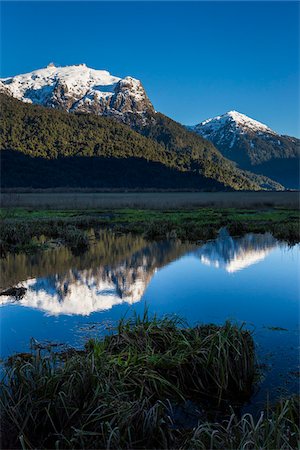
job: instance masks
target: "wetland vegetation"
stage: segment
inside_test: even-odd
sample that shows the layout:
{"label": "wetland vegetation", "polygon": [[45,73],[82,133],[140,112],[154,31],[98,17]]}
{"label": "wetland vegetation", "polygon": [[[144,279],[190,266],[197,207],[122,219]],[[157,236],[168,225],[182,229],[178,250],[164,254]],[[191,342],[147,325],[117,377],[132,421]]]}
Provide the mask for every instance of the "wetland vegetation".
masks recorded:
{"label": "wetland vegetation", "polygon": [[225,226],[231,234],[236,236],[250,232],[263,233],[267,231],[272,233],[274,237],[292,244],[299,242],[299,209],[276,208],[254,209],[232,208],[212,208],[172,209],[163,210],[157,209],[111,209],[91,210],[63,209],[55,210],[23,208],[3,208],[1,214],[1,252],[3,256],[10,251],[17,252],[24,251],[31,252],[42,248],[46,248],[50,240],[67,245],[75,251],[83,251],[89,247],[89,241],[87,231],[93,228],[97,230],[106,229],[112,230],[116,233],[130,233],[141,235],[147,239],[152,240],[176,238],[184,241],[197,242],[215,238],[221,228]]}
{"label": "wetland vegetation", "polygon": [[[120,320],[116,329],[104,338],[89,340],[82,351],[72,350],[57,352],[35,348],[31,353],[16,355],[8,360],[1,391],[1,412],[2,444],[4,448],[78,448],[82,449],[103,448],[170,448],[187,449],[226,448],[235,449],[272,448],[291,449],[296,448],[299,430],[297,402],[294,398],[280,402],[275,409],[269,408],[257,418],[248,414],[241,416],[238,410],[244,400],[249,399],[257,376],[253,340],[250,333],[237,325],[227,322],[224,326],[206,325],[190,328],[179,318],[150,318],[146,311],[143,316]],[[193,401],[197,426],[183,424],[177,412],[184,409],[189,400]]]}

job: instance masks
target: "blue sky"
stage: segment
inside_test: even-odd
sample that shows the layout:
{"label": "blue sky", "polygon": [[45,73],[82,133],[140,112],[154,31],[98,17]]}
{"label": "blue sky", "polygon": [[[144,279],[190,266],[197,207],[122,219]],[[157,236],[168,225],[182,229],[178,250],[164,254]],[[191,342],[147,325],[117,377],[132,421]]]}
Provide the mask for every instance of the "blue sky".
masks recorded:
{"label": "blue sky", "polygon": [[1,77],[9,76],[46,66],[51,60],[58,65],[85,63],[92,68],[109,70],[114,75],[122,76],[130,75],[141,79],[156,109],[184,124],[195,124],[207,118],[235,109],[267,124],[280,133],[299,136],[299,2],[243,2],[113,2],[2,2]]}

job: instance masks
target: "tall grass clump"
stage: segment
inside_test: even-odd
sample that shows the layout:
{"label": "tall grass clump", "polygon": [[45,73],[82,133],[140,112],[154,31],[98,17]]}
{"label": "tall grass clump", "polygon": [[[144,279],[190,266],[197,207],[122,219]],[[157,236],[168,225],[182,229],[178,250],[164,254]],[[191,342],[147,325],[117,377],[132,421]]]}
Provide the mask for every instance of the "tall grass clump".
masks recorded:
{"label": "tall grass clump", "polygon": [[7,380],[1,391],[1,414],[2,448],[31,448],[50,449],[54,448],[81,449],[146,447],[166,441],[168,437],[168,430],[163,422],[167,423],[166,407],[159,401],[154,402],[147,398],[134,398],[126,390],[126,385],[107,363],[95,364],[95,359],[91,354],[75,355],[66,358],[63,363],[53,354],[43,357],[36,352],[28,362],[15,360],[7,375]]}
{"label": "tall grass clump", "polygon": [[299,417],[299,397],[293,397],[288,399],[283,399],[277,403],[273,408],[269,404],[257,419],[253,415],[248,413],[240,417],[233,413],[229,420],[225,420],[220,423],[213,423],[205,422],[200,424],[194,430],[182,433],[183,440],[180,443],[179,448],[184,449],[205,450],[210,449],[243,450],[294,450],[299,449],[300,438]]}
{"label": "tall grass clump", "polygon": [[146,315],[130,320],[121,320],[114,332],[102,339],[89,341],[84,351],[71,351],[66,353],[42,352],[38,348],[29,354],[12,357],[7,361],[6,373],[1,385],[1,412],[2,448],[68,448],[92,449],[97,448],[174,448],[189,439],[193,439],[192,435],[186,438],[180,434],[172,415],[172,409],[190,399],[206,408],[218,408],[225,411],[226,403],[236,404],[250,397],[255,370],[253,341],[251,335],[240,327],[227,323],[223,326],[208,325],[189,328],[179,319],[151,319]]}
{"label": "tall grass clump", "polygon": [[[206,398],[218,404],[224,400],[236,400],[249,396],[255,373],[255,362],[253,341],[250,333],[242,328],[227,322],[224,326],[206,325],[189,328],[180,318],[149,319],[146,313],[143,317],[120,321],[117,329],[117,333],[107,337],[101,343],[90,341],[88,345],[96,351],[99,345],[114,358],[118,358],[119,364],[123,364],[127,367],[141,367],[145,370],[154,371],[166,384],[171,386],[174,391],[185,397],[200,399]],[[143,389],[147,389],[147,380],[143,384]],[[150,386],[152,396],[154,392]]]}

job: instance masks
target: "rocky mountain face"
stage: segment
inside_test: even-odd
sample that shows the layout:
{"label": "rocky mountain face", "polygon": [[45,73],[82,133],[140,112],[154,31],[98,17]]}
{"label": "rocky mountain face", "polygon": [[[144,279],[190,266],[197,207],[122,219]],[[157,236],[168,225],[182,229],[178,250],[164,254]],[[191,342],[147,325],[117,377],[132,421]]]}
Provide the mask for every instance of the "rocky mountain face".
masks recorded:
{"label": "rocky mountain face", "polygon": [[48,67],[25,74],[0,79],[0,92],[7,94],[26,102],[73,112],[92,113],[103,116],[113,117],[124,123],[131,125],[143,126],[153,115],[154,109],[140,81],[131,77],[120,78],[112,75],[108,72],[103,70],[96,70],[89,68],[84,64],[62,67],[56,67],[52,63]]}
{"label": "rocky mountain face", "polygon": [[237,163],[240,168],[268,176],[290,188],[299,188],[299,168],[300,140],[293,137],[278,134],[267,126],[236,111],[231,111],[224,114],[204,121],[197,125],[187,128],[212,142],[225,157]]}

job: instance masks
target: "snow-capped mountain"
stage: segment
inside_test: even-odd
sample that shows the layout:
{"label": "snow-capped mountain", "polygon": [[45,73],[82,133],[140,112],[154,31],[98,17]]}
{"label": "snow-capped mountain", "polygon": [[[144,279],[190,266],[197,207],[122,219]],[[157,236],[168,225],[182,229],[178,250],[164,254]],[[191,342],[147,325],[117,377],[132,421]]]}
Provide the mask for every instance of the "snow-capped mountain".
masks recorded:
{"label": "snow-capped mountain", "polygon": [[192,127],[187,127],[193,131],[212,142],[221,152],[224,156],[236,162],[240,168],[268,176],[283,184],[287,187],[296,188],[299,186],[299,161],[300,147],[299,149],[300,140],[296,138],[278,134],[266,125],[236,111],[231,111],[222,115],[208,119]]}
{"label": "snow-capped mountain", "polygon": [[[267,133],[271,134],[276,135],[276,133],[266,125],[236,111],[230,111],[222,115],[208,119],[202,122],[194,127],[197,131],[203,135],[207,135],[208,137],[215,136],[219,130],[229,125],[231,132],[239,132],[242,134],[247,132],[262,133]],[[234,140],[232,140],[231,144],[234,145]]]}
{"label": "snow-capped mountain", "polygon": [[132,124],[133,119],[141,125],[147,121],[147,117],[155,111],[140,81],[129,76],[122,78],[111,75],[108,71],[91,69],[84,64],[62,67],[57,67],[53,64],[49,64],[46,68],[8,78],[0,78],[0,91],[25,102],[66,110],[70,112],[84,112],[107,116],[112,116],[123,122]]}

